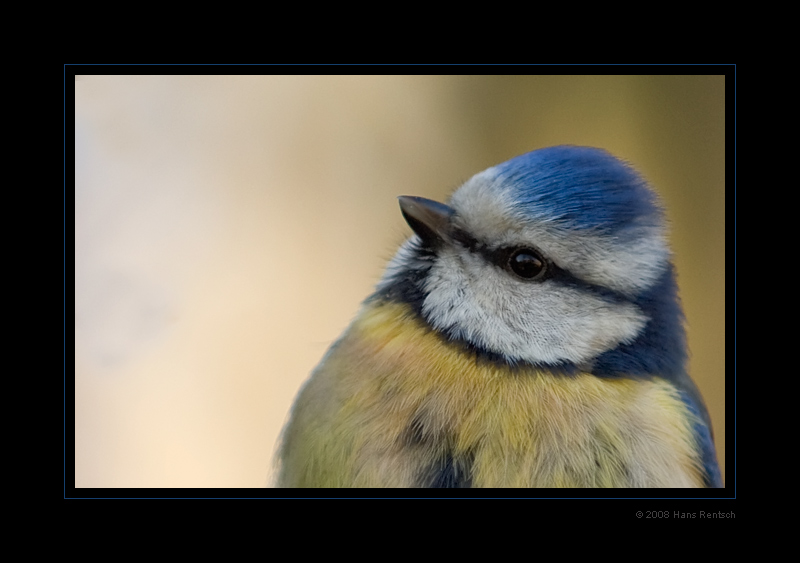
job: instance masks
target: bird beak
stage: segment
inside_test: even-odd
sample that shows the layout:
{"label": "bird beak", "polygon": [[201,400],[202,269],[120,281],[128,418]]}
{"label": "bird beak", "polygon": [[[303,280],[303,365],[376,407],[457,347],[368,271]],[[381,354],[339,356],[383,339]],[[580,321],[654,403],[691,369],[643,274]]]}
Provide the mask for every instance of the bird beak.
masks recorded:
{"label": "bird beak", "polygon": [[433,200],[414,196],[398,196],[402,214],[409,225],[422,240],[429,244],[437,244],[449,240],[451,229],[451,219],[455,212],[451,207]]}

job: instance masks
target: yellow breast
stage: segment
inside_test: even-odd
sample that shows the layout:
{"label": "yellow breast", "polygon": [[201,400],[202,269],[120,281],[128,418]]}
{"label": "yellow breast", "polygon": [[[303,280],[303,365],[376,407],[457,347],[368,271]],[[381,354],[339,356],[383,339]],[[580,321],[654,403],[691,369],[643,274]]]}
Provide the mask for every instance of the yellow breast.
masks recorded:
{"label": "yellow breast", "polygon": [[402,304],[382,303],[367,305],[342,338],[332,347],[299,396],[283,439],[280,486],[409,487],[430,485],[426,480],[447,462],[458,461],[472,487],[702,487],[701,465],[692,431],[693,417],[669,382],[659,379],[602,379],[586,373],[568,376],[530,368],[514,368],[485,361],[442,339]]}

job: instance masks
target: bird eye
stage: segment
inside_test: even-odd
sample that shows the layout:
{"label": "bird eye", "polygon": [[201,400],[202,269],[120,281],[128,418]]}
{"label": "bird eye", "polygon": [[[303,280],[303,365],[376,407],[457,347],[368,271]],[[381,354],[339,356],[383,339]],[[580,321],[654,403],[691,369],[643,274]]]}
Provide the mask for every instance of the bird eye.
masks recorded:
{"label": "bird eye", "polygon": [[516,250],[509,256],[508,263],[508,268],[521,278],[532,280],[541,277],[547,269],[547,265],[543,257],[535,250],[528,248],[521,248]]}

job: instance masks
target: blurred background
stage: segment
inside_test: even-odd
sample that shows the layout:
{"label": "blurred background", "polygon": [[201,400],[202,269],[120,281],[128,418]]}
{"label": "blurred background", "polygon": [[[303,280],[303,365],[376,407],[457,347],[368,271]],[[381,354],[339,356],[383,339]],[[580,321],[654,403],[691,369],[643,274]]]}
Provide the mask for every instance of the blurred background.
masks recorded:
{"label": "blurred background", "polygon": [[661,194],[671,221],[671,237],[688,325],[691,373],[704,396],[713,419],[720,462],[725,472],[725,135],[724,76],[424,76],[112,77],[78,76],[75,85],[75,487],[269,487],[274,448],[296,392],[327,349],[353,317],[397,247],[410,232],[399,211],[396,196],[406,194],[441,200],[471,175],[514,156],[546,145],[569,144],[599,146],[634,164]]}

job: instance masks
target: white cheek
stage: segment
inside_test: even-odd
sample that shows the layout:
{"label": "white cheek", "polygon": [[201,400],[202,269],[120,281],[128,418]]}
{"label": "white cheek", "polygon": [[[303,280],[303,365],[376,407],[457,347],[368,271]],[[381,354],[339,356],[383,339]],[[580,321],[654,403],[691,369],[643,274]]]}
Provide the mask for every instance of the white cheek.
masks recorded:
{"label": "white cheek", "polygon": [[631,304],[612,303],[584,291],[557,285],[552,282],[521,282],[470,253],[443,252],[429,274],[426,285],[428,295],[423,306],[423,314],[433,326],[492,351],[514,358],[536,363],[585,362],[623,342],[631,342],[648,321],[638,308]]}

